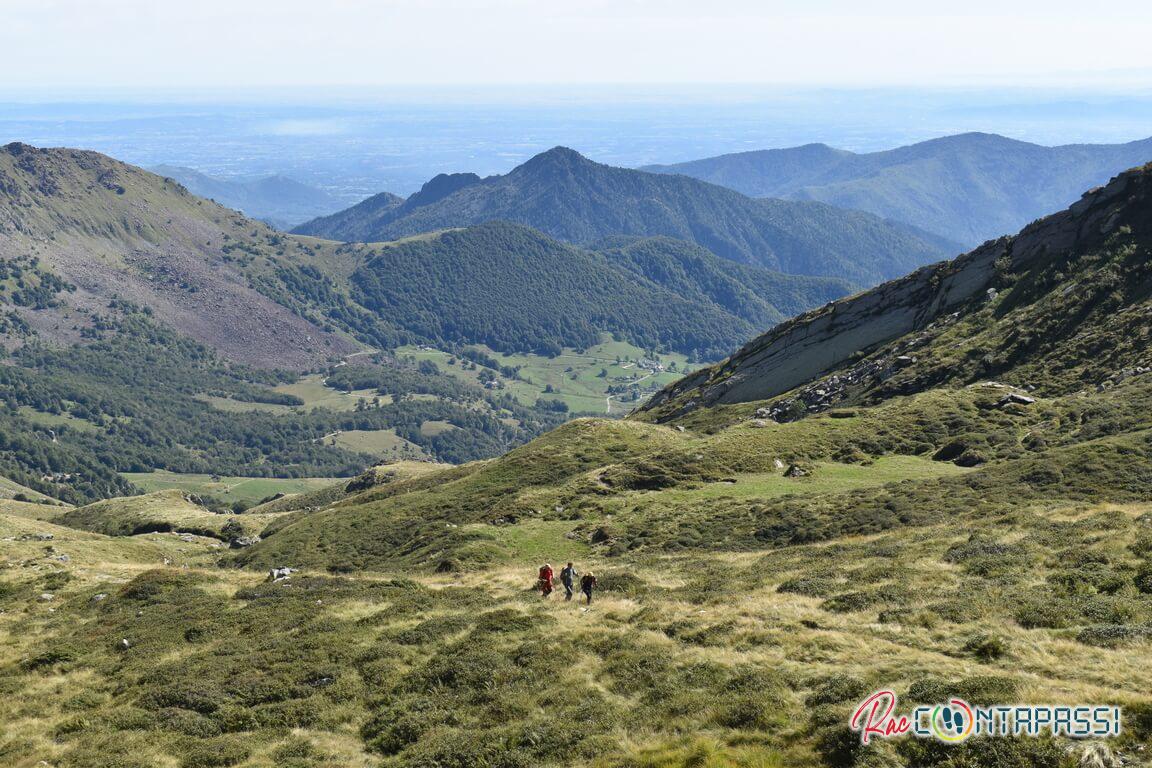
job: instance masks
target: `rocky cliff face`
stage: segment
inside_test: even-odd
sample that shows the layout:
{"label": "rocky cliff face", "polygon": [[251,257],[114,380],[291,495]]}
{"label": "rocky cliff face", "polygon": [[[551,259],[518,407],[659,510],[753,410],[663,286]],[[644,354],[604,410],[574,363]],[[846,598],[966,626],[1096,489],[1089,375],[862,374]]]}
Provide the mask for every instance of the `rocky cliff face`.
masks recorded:
{"label": "rocky cliff face", "polygon": [[[922,268],[907,276],[785,322],[751,342],[723,363],[701,370],[663,390],[640,410],[659,420],[671,419],[703,406],[769,400],[811,383],[801,404],[803,410],[814,410],[846,398],[845,387],[870,388],[913,366],[912,348],[929,343],[943,328],[998,297],[997,286],[1006,275],[1022,276],[1103,246],[1118,232],[1139,238],[1152,234],[1152,165],[1116,176],[1107,186],[1090,191],[1068,209],[1035,222],[1015,236],[991,241],[956,259]],[[1074,291],[1076,283],[1070,279],[1063,292]],[[939,370],[932,374],[939,384]]]}

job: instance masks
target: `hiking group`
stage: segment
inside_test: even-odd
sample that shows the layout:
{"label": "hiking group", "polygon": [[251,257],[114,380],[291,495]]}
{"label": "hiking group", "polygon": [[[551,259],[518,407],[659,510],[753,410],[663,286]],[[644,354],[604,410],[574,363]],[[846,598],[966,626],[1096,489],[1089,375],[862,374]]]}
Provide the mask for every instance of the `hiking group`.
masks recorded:
{"label": "hiking group", "polygon": [[[596,584],[596,578],[592,572],[585,573],[582,577],[574,567],[573,563],[569,562],[559,573],[560,581],[565,590],[565,601],[571,601],[574,594],[574,586],[576,577],[580,577],[580,591],[585,595],[587,605],[592,602],[592,594]],[[540,567],[538,578],[538,585],[543,597],[549,597],[553,589],[554,575],[552,567],[547,563]]]}

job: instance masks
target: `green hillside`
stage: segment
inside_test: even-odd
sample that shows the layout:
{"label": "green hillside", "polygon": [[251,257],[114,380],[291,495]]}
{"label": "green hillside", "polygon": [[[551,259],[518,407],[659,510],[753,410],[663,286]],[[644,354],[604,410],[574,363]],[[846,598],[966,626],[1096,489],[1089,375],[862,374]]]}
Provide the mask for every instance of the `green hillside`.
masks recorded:
{"label": "green hillside", "polygon": [[447,183],[437,178],[399,207],[388,197],[375,204],[368,200],[355,208],[298,227],[294,232],[337,240],[378,241],[498,220],[521,223],[568,242],[588,245],[612,236],[664,236],[696,243],[723,258],[791,274],[830,276],[868,285],[952,254],[957,249],[944,239],[864,213],[847,211],[819,203],[751,199],[735,192],[684,177],[664,176],[594,163],[570,149],[558,147],[535,157],[507,174],[483,179],[473,176]]}
{"label": "green hillside", "polygon": [[[126,478],[158,470],[185,475],[179,488],[198,488],[200,475],[287,479],[354,475],[376,459],[428,458],[452,463],[496,455],[567,419],[564,409],[621,415],[643,394],[634,377],[619,370],[601,386],[571,386],[546,374],[538,385],[496,371],[485,381],[398,359],[391,351],[411,344],[433,346],[451,356],[476,345],[530,357],[522,363],[549,369],[559,354],[595,347],[607,333],[652,355],[681,353],[703,362],[721,358],[764,326],[851,290],[844,280],[790,277],[732,264],[685,243],[658,239],[602,253],[567,246],[526,228],[500,223],[374,245],[347,245],[284,234],[190,193],[179,184],[95,153],[12,144],[0,150],[0,338],[5,354],[0,470],[20,484],[77,505],[134,490]],[[472,182],[447,176],[413,199],[428,204]]]}
{"label": "green hillside", "polygon": [[[415,453],[456,462],[497,454],[564,420],[564,415],[398,361],[382,350],[417,339],[352,301],[348,277],[369,254],[363,249],[282,235],[259,223],[192,195],[176,183],[95,153],[12,144],[0,149],[0,335],[5,365],[0,366],[0,473],[21,486],[77,505],[135,490],[125,475],[160,470],[179,474],[279,478],[353,476],[400,445]],[[377,388],[355,395],[326,385],[325,375],[351,365],[381,370]],[[426,421],[451,425],[436,435],[420,431]],[[179,486],[191,490],[198,481],[188,476]]]}
{"label": "green hillside", "polygon": [[[936,754],[914,738],[862,748],[846,726],[847,713],[866,692],[888,685],[912,701],[933,701],[949,692],[976,702],[1107,701],[1124,705],[1129,731],[1108,750],[1134,751],[1151,736],[1142,681],[1127,672],[1146,663],[1152,601],[1144,526],[1152,484],[1152,368],[1143,364],[1147,353],[1152,169],[1134,171],[1008,240],[784,325],[723,365],[687,378],[642,416],[665,422],[578,420],[496,459],[372,490],[295,519],[234,559],[259,568],[289,563],[318,571],[405,573],[440,583],[434,572],[457,573],[455,584],[491,581],[500,607],[540,618],[500,622],[525,647],[557,632],[589,652],[565,685],[580,698],[604,687],[625,710],[646,707],[665,718],[651,730],[626,719],[559,752],[521,740],[536,721],[526,713],[493,736],[480,726],[496,707],[524,701],[536,678],[501,686],[498,701],[468,697],[464,718],[404,735],[375,718],[360,731],[368,748],[407,765],[480,743],[491,758],[564,765],[746,765],[1075,765],[1081,747],[1047,739],[1006,740],[993,757],[982,740]],[[569,558],[603,574],[604,596],[598,611],[527,601],[534,564]],[[467,691],[466,665],[457,636],[423,613],[415,626],[427,664]],[[846,354],[842,369],[788,387],[786,375],[804,365],[770,349],[776,343],[798,356],[843,348],[884,329],[892,337]],[[735,675],[782,674],[757,684],[748,715],[731,714]],[[434,707],[434,694],[405,678],[390,689],[407,707]],[[809,707],[799,724],[762,715],[788,702]],[[878,297],[898,317],[916,317],[906,331],[874,308]],[[849,322],[856,312],[873,317],[874,327]],[[815,337],[813,351],[788,340]]]}
{"label": "green hillside", "polygon": [[644,348],[667,348],[707,360],[720,358],[763,325],[778,322],[786,316],[770,303],[779,294],[788,308],[808,308],[849,292],[844,282],[787,276],[752,267],[726,270],[718,258],[698,248],[688,252],[674,241],[646,241],[600,254],[565,245],[524,226],[494,222],[382,248],[351,275],[352,298],[376,315],[388,317],[415,337],[437,344],[481,343],[503,352],[558,353],[562,347],[584,348],[596,344],[605,331]]}
{"label": "green hillside", "polygon": [[[400,463],[241,514],[217,514],[180,491],[110,500],[72,510],[9,501],[0,511],[0,685],[15,695],[0,698],[0,755],[14,766],[377,766],[381,768],[809,768],[1071,768],[1141,764],[1152,741],[1152,502],[1152,366],[1147,365],[1152,244],[1152,167],[1131,172],[1012,237],[781,324],[730,358],[671,385],[632,419],[575,419],[495,458],[446,467]],[[974,738],[954,745],[909,736],[863,743],[848,721],[861,699],[882,688],[896,692],[903,710],[959,698],[976,705],[1055,704],[1122,707],[1122,732],[1107,739],[1073,740],[1061,736]],[[541,596],[534,586],[538,566],[569,562],[598,578],[593,602]],[[327,376],[352,392],[371,369],[348,362]],[[443,436],[459,434],[426,417],[403,428]],[[419,381],[441,387],[472,383],[458,372]],[[626,257],[637,270],[654,268],[643,247]],[[258,531],[261,541],[231,550],[223,543]],[[314,415],[356,418],[337,404]]]}
{"label": "green hillside", "polygon": [[872,403],[941,386],[960,386],[991,380],[1043,395],[1064,395],[1084,389],[1106,388],[1149,371],[1146,303],[1152,290],[1147,251],[1152,244],[1148,208],[1152,201],[1149,166],[1121,174],[1104,187],[1088,193],[1070,209],[1035,222],[1013,237],[994,241],[954,261],[921,270],[905,278],[801,316],[757,338],[727,360],[672,385],[647,405],[650,418],[667,419],[689,414],[702,405],[768,400],[800,388],[766,407],[777,419],[786,420],[844,405]]}
{"label": "green hillside", "polygon": [[595,248],[614,264],[693,301],[717,304],[732,314],[761,329],[853,292],[856,287],[844,279],[790,275],[722,259],[703,248],[690,242],[664,237],[614,237],[596,244]]}
{"label": "green hillside", "polygon": [[1120,171],[1152,161],[1152,139],[1114,145],[1072,145],[1048,147],[995,135],[974,133],[941,138],[882,152],[857,154],[819,144],[791,148],[740,153],[668,165],[644,167],[649,172],[681,174],[730,188],[750,196],[822,201],[845,208],[867,211],[891,220],[908,223],[968,246],[1015,231],[1044,214],[1074,202],[1083,190],[1103,183]]}

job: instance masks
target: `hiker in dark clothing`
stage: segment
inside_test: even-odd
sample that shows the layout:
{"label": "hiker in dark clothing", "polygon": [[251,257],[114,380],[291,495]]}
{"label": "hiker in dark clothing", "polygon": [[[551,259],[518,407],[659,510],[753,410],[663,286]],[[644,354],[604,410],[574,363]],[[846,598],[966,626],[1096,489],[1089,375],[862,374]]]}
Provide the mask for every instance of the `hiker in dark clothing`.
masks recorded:
{"label": "hiker in dark clothing", "polygon": [[582,577],[580,584],[582,593],[586,596],[586,603],[590,605],[592,598],[593,590],[596,584],[596,579],[593,573],[589,572]]}
{"label": "hiker in dark clothing", "polygon": [[565,568],[561,570],[560,575],[561,582],[565,589],[565,601],[571,601],[574,593],[574,580],[579,574],[570,561]]}
{"label": "hiker in dark clothing", "polygon": [[548,564],[544,564],[539,571],[539,585],[543,597],[548,597],[551,593],[553,589],[553,568]]}

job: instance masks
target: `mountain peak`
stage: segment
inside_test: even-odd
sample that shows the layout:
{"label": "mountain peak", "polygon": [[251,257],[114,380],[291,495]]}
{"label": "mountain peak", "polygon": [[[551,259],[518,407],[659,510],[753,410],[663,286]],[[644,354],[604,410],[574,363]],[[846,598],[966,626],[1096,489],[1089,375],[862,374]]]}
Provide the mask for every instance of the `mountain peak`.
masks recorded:
{"label": "mountain peak", "polygon": [[573,149],[562,146],[556,146],[531,158],[513,171],[512,174],[521,171],[532,171],[536,172],[546,169],[565,169],[570,170],[580,167],[592,166],[596,164]]}
{"label": "mountain peak", "polygon": [[6,153],[13,156],[19,156],[27,152],[36,150],[36,148],[30,145],[20,142],[12,142],[0,148]]}
{"label": "mountain peak", "polygon": [[930,139],[912,145],[908,148],[918,148],[947,146],[987,148],[996,147],[1029,146],[1030,143],[993,133],[973,131]]}
{"label": "mountain peak", "polygon": [[481,177],[474,173],[458,173],[446,174],[442,173],[434,177],[424,184],[420,190],[408,198],[406,207],[411,208],[432,204],[439,201],[459,190],[481,181]]}

